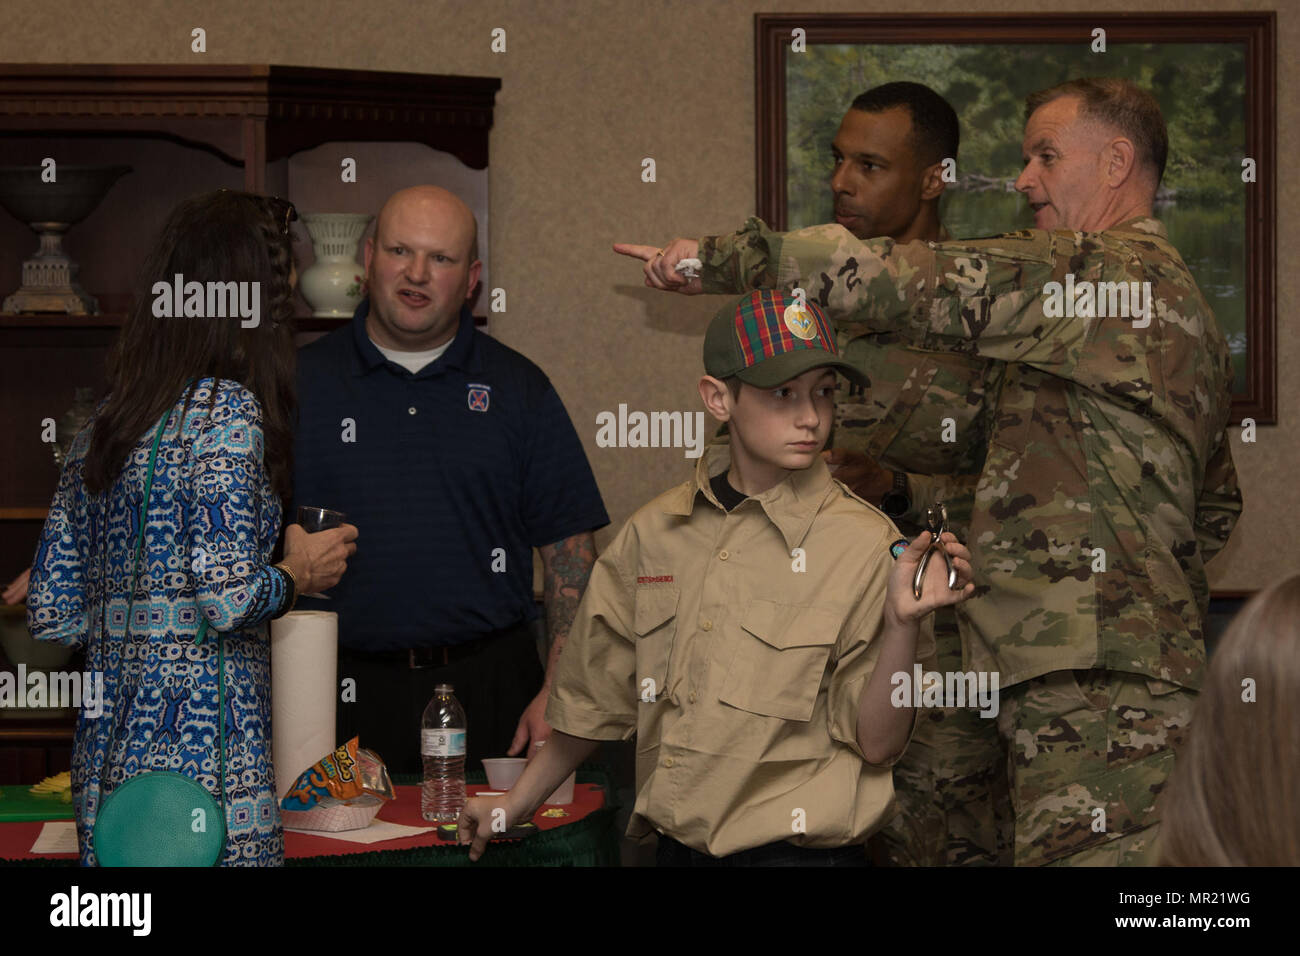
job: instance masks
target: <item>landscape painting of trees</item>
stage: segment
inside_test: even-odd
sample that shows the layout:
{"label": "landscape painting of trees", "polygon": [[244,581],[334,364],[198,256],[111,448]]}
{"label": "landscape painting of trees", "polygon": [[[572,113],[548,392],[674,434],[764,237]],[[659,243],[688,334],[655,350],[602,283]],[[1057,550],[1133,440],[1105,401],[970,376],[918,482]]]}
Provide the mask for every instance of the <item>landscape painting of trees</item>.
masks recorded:
{"label": "landscape painting of trees", "polygon": [[[953,182],[948,185],[941,208],[942,221],[954,238],[973,238],[1034,226],[1026,200],[1012,186],[1023,165],[1021,150],[1026,95],[1069,79],[1092,76],[1123,76],[1151,92],[1160,103],[1169,138],[1168,160],[1154,211],[1194,274],[1231,347],[1236,368],[1237,413],[1270,419],[1272,401],[1272,193],[1262,197],[1257,180],[1262,130],[1249,128],[1260,109],[1249,110],[1252,78],[1259,76],[1258,47],[1247,34],[1235,39],[1185,37],[1132,42],[1125,35],[1140,31],[1113,30],[1101,53],[1091,32],[1057,23],[1056,42],[1028,42],[1024,20],[1012,25],[986,22],[994,18],[942,18],[945,29],[908,28],[873,30],[873,18],[825,17],[806,30],[807,42],[797,53],[789,38],[792,24],[808,19],[783,15],[769,19],[766,42],[760,29],[760,69],[780,52],[780,75],[760,78],[760,143],[764,138],[764,124],[782,140],[780,182],[774,182],[760,146],[760,214],[789,229],[833,221],[831,143],[844,112],[857,95],[882,83],[904,80],[926,84],[947,99],[957,113],[962,133]],[[895,37],[925,33],[943,41],[945,33],[963,42],[900,42]],[[779,121],[765,97],[778,82],[783,100]],[[972,42],[968,37],[997,37],[999,27],[1011,27],[1010,42]],[[1261,235],[1255,218],[1264,206],[1269,217],[1267,235]],[[1263,274],[1268,281],[1267,309],[1257,283]],[[875,33],[891,42],[856,42]],[[1068,18],[1043,17],[1037,25]],[[834,42],[837,35],[855,42]]]}

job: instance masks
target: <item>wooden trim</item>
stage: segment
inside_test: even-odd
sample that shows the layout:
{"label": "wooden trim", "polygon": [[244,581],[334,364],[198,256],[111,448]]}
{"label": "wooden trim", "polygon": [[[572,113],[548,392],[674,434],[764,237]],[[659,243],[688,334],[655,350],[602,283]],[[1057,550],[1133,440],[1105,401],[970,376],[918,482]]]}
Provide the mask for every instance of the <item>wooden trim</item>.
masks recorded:
{"label": "wooden trim", "polygon": [[[0,115],[157,116],[246,116],[295,120],[367,120],[367,115],[356,107],[384,110],[426,111],[421,122],[460,121],[491,128],[490,111],[502,82],[499,78],[264,65],[232,65],[54,64],[0,63]],[[350,111],[352,115],[311,113],[318,106]]]}
{"label": "wooden trim", "polygon": [[1214,589],[1210,593],[1211,600],[1248,600],[1258,593],[1260,589],[1248,589],[1244,590],[1238,589]]}
{"label": "wooden trim", "polygon": [[[46,728],[29,721],[17,726],[10,726],[8,720],[0,721],[0,745],[13,746],[24,744],[62,744],[72,741],[75,736],[75,718],[71,721],[65,717],[48,719]],[[20,723],[15,719],[14,724]]]}
{"label": "wooden trim", "polygon": [[265,194],[266,171],[265,167],[267,155],[266,148],[266,119],[254,116],[247,116],[241,119],[241,151],[244,162],[244,191],[260,194]]}
{"label": "wooden trim", "polygon": [[1246,393],[1233,396],[1233,422],[1252,417],[1259,424],[1277,423],[1276,368],[1276,164],[1276,11],[1270,11],[1241,19],[1259,24],[1246,33],[1247,155],[1256,159],[1257,181],[1247,193],[1246,227],[1247,331],[1248,352]]}
{"label": "wooden trim", "polygon": [[10,361],[17,357],[15,350],[20,348],[103,349],[110,347],[125,318],[123,313],[105,312],[93,315],[44,314],[0,314],[0,350]]}
{"label": "wooden trim", "polygon": [[[66,340],[56,336],[61,333],[108,330],[114,332],[122,327],[126,319],[126,313],[101,313],[96,315],[24,314],[0,314],[0,342],[7,346],[15,344],[13,333],[22,332],[52,333],[49,342],[56,345]],[[311,315],[296,315],[293,319],[296,332],[330,331],[345,325],[351,321],[351,317],[339,318],[316,317]],[[474,315],[477,327],[485,327],[487,322],[486,316]]]}
{"label": "wooden trim", "polygon": [[87,315],[24,313],[13,314],[5,313],[0,315],[0,332],[15,330],[45,330],[49,329],[70,330],[120,328],[125,319],[125,315],[120,313],[101,313],[94,315]]}
{"label": "wooden trim", "polygon": [[[152,134],[206,145],[220,155],[256,166],[343,137],[360,141],[413,140],[453,154],[475,169],[487,168],[488,140],[500,78],[257,65],[228,65],[0,64],[0,134],[21,131],[32,135],[72,129],[93,130],[97,135]],[[233,158],[228,121],[262,123],[261,148],[256,134],[242,131],[242,155]]]}

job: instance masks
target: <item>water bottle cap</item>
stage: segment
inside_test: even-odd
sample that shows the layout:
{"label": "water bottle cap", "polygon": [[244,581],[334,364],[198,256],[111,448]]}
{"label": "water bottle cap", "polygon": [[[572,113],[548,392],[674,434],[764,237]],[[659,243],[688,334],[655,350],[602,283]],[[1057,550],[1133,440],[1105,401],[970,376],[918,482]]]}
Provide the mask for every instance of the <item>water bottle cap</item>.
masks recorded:
{"label": "water bottle cap", "polygon": [[444,683],[436,686],[435,691],[436,694],[452,694],[454,690],[453,686],[449,684]]}

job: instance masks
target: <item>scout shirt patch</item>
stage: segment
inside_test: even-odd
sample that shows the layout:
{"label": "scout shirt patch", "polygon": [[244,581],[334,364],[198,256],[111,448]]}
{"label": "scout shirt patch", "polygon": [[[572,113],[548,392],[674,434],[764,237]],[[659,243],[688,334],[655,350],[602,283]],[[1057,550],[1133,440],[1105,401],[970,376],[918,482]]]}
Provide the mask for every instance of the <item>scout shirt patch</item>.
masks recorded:
{"label": "scout shirt patch", "polygon": [[784,309],[784,323],[788,330],[796,337],[806,341],[817,337],[817,330],[814,318],[808,311],[797,304],[791,304]]}
{"label": "scout shirt patch", "polygon": [[468,395],[468,406],[470,410],[481,412],[487,412],[489,408],[491,386],[477,383],[471,383],[467,385]]}
{"label": "scout shirt patch", "polygon": [[901,538],[890,545],[890,552],[892,557],[897,560],[910,544],[906,538]]}

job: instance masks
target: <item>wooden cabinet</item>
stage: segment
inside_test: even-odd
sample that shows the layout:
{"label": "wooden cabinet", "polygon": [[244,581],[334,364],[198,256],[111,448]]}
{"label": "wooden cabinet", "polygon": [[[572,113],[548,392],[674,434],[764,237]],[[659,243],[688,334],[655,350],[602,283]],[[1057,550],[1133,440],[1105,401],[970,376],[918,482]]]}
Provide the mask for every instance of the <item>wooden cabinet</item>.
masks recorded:
{"label": "wooden cabinet", "polygon": [[[60,418],[73,403],[75,388],[88,386],[103,395],[105,354],[125,316],[136,275],[165,215],[181,198],[216,188],[242,189],[290,198],[301,212],[376,212],[384,197],[401,187],[431,181],[459,193],[480,218],[480,248],[487,250],[487,152],[499,79],[262,65],[197,66],[0,64],[0,156],[4,165],[39,165],[47,156],[68,165],[128,164],[134,170],[116,182],[93,213],[69,231],[63,245],[80,267],[80,284],[99,300],[100,314],[88,316],[50,314],[0,315],[0,585],[29,565],[58,476],[50,445],[42,439],[41,421]],[[19,288],[21,264],[38,242],[30,228],[0,209],[0,298]],[[347,320],[315,319],[300,299],[300,331],[321,333]],[[295,250],[301,272],[311,261],[311,245],[299,222]],[[0,750],[18,745],[19,726],[0,736]],[[345,181],[339,170],[344,159],[353,160],[357,181]],[[42,746],[49,733],[41,729],[31,741]]]}

